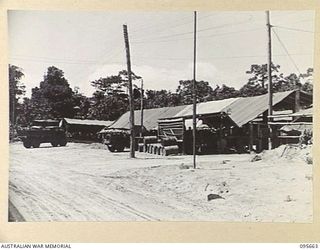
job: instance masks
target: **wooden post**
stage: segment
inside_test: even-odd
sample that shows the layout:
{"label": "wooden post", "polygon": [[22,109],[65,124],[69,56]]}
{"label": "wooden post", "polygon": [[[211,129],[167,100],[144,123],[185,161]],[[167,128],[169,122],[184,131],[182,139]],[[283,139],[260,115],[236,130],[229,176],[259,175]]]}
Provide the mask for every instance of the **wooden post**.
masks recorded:
{"label": "wooden post", "polygon": [[261,152],[262,150],[262,142],[261,129],[261,125],[259,124],[257,124],[257,129],[258,143],[257,152]]}
{"label": "wooden post", "polygon": [[196,25],[197,17],[197,13],[198,12],[194,11],[194,53],[193,72],[193,167],[196,168],[196,31],[197,23]]}
{"label": "wooden post", "polygon": [[297,89],[295,92],[295,103],[294,112],[296,112],[300,111],[301,108],[300,103],[300,89]]}
{"label": "wooden post", "polygon": [[[272,27],[270,23],[270,15],[269,11],[266,11],[267,26],[268,40],[268,90],[269,104],[268,115],[271,116],[273,112],[272,111],[273,104],[272,99],[272,57],[271,38],[271,27]],[[271,149],[272,147],[272,127],[268,124],[269,133],[268,140],[268,149]],[[273,121],[271,117],[269,118],[268,119],[268,123]]]}
{"label": "wooden post", "polygon": [[249,145],[249,149],[251,153],[253,150],[253,125],[251,121],[249,124],[250,138]]}
{"label": "wooden post", "polygon": [[128,36],[127,25],[123,25],[124,38],[125,42],[126,53],[127,63],[128,83],[130,84],[128,85],[129,91],[129,97],[130,117],[130,158],[135,158],[135,140],[134,121],[134,110],[133,99],[132,80],[131,66],[130,55],[129,41]]}
{"label": "wooden post", "polygon": [[143,135],[143,118],[144,106],[143,108],[144,102],[144,93],[143,84],[143,80],[141,77],[141,127],[140,136],[142,139]]}
{"label": "wooden post", "polygon": [[185,119],[183,117],[182,119],[183,129],[182,144],[182,148],[183,154],[187,154],[186,145],[186,138],[185,133],[186,135]]}

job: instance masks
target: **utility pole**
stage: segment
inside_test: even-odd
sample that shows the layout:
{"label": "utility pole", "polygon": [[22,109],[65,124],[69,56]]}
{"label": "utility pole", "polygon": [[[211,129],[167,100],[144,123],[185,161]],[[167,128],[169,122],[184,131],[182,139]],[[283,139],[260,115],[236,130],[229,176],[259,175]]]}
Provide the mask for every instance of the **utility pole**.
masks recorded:
{"label": "utility pole", "polygon": [[143,109],[144,101],[144,93],[143,84],[143,80],[141,77],[141,126],[140,137],[143,137],[143,112],[144,110],[143,111],[144,107]]}
{"label": "utility pole", "polygon": [[194,11],[194,47],[193,74],[193,167],[196,168],[196,100],[197,96],[196,95],[196,39],[197,17],[197,13],[198,12]]}
{"label": "utility pole", "polygon": [[129,92],[129,97],[130,117],[130,158],[135,158],[135,140],[134,121],[134,110],[133,99],[132,80],[131,68],[130,55],[129,41],[128,36],[127,25],[123,25],[124,38],[125,44],[126,53],[127,63],[128,80],[129,86],[128,84]]}
{"label": "utility pole", "polygon": [[268,127],[269,131],[268,142],[268,149],[272,149],[272,128],[270,124],[271,121],[272,123],[272,118],[269,116],[271,116],[273,112],[272,108],[273,110],[272,89],[272,56],[271,37],[271,29],[272,25],[270,23],[270,15],[269,11],[266,11],[266,15],[268,39],[268,85],[268,106],[269,104],[268,113]]}

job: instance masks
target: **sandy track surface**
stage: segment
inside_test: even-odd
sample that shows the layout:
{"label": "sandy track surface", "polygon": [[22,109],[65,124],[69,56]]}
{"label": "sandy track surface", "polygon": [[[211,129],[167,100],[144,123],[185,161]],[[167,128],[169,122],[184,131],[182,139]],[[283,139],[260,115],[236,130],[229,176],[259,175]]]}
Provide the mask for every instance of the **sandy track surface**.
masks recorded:
{"label": "sandy track surface", "polygon": [[[78,144],[70,143],[65,147],[53,148],[44,144],[39,149],[26,149],[19,143],[10,144],[10,168],[9,199],[26,221],[190,221],[255,221],[312,222],[312,166],[299,159],[281,158],[273,154],[260,161],[250,162],[251,155],[214,155],[198,157],[198,169],[191,169],[192,156],[177,156],[163,157],[137,152],[137,159],[128,159],[128,152],[120,153],[110,153],[102,144]],[[221,198],[208,201],[208,194],[218,194]]]}

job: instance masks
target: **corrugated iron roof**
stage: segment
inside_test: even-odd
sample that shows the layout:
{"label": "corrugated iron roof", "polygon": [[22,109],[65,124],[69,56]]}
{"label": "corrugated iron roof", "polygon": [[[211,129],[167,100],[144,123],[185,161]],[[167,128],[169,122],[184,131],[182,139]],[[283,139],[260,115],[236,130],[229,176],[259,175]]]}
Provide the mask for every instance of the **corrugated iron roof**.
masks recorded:
{"label": "corrugated iron roof", "polygon": [[100,126],[110,126],[115,121],[110,121],[94,120],[75,119],[68,118],[64,118],[64,119],[68,124],[79,125],[83,125]]}
{"label": "corrugated iron roof", "polygon": [[[143,123],[144,127],[148,130],[153,129],[157,127],[157,121],[162,118],[171,117],[173,117],[179,112],[187,106],[177,106],[175,107],[169,107],[159,108],[149,109],[145,109],[143,113],[144,118]],[[116,128],[129,129],[130,127],[129,120],[130,114],[129,110],[119,118],[115,123],[110,126],[110,128]],[[135,110],[134,113],[135,123],[136,127],[141,125],[141,111],[139,110]]]}
{"label": "corrugated iron roof", "polygon": [[[240,127],[254,119],[261,114],[268,110],[268,94],[258,96],[250,97],[245,97],[239,98],[226,107],[222,110],[227,113],[234,122]],[[273,94],[273,107],[277,104],[294,92],[294,91],[279,92]]]}

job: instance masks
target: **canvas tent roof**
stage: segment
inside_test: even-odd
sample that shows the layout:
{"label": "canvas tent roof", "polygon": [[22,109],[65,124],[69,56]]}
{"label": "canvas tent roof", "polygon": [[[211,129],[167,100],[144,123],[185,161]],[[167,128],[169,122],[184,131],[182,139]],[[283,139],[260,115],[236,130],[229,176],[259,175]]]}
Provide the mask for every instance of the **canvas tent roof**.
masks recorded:
{"label": "canvas tent roof", "polygon": [[[232,98],[222,100],[212,101],[197,104],[197,115],[206,115],[222,113],[226,113],[233,121],[236,125],[240,127],[256,118],[263,113],[268,110],[268,93],[261,96]],[[192,117],[193,110],[192,105],[186,105],[184,106],[168,107],[164,108],[148,109],[144,110],[144,125],[147,130],[157,127],[157,121],[161,119],[188,118]],[[118,128],[129,129],[129,112],[127,112],[118,119],[115,123],[110,126],[110,128]],[[273,93],[273,106],[275,106],[296,91],[294,90],[290,91]],[[135,125],[140,125],[141,116],[140,115],[140,111],[135,111]],[[302,98],[312,100],[312,96],[305,93],[301,92]]]}
{"label": "canvas tent roof", "polygon": [[[224,109],[230,105],[232,103],[239,99],[240,98],[228,98],[230,99],[225,99],[221,100],[211,101],[200,103],[197,104],[197,114],[201,115],[208,114],[220,113],[224,111]],[[193,105],[187,105],[185,108],[175,115],[175,117],[191,117],[193,113]]]}
{"label": "canvas tent roof", "polygon": [[96,126],[110,126],[110,125],[115,122],[113,121],[92,120],[89,120],[77,119],[65,118],[63,119],[67,122],[66,123],[74,125],[79,125]]}
{"label": "canvas tent roof", "polygon": [[303,132],[305,130],[312,130],[313,127],[312,124],[297,124],[291,123],[293,124],[289,124],[284,126],[280,128],[280,131],[286,132],[290,132],[294,130],[297,131]]}
{"label": "canvas tent roof", "polygon": [[[240,127],[259,116],[259,115],[268,110],[268,93],[263,95],[250,97],[245,97],[233,98],[215,101],[211,101],[197,104],[197,115],[202,115],[220,113],[226,113],[233,120],[236,125]],[[294,90],[290,91],[280,92],[273,94],[273,106],[278,104],[290,95],[296,91]],[[180,112],[174,116],[174,118],[181,117],[192,117],[192,105],[188,105],[187,107]],[[309,95],[301,92],[300,94],[306,99]],[[310,99],[312,98],[310,95]]]}
{"label": "canvas tent roof", "polygon": [[[145,109],[143,113],[144,119],[143,123],[144,127],[148,130],[156,128],[158,123],[157,123],[159,119],[166,117],[172,117],[186,107],[187,106],[178,106],[174,107],[169,107],[159,108],[149,109]],[[115,123],[110,126],[110,128],[114,128],[129,129],[130,127],[129,120],[130,112],[128,111],[119,118]],[[141,126],[141,111],[139,110],[135,110],[134,112],[135,124],[137,126]]]}
{"label": "canvas tent roof", "polygon": [[291,116],[298,116],[296,117],[301,116],[312,116],[313,114],[313,107],[310,108],[304,109],[303,109],[298,112],[291,114]]}
{"label": "canvas tent roof", "polygon": [[[227,107],[224,110],[236,124],[240,127],[252,120],[264,112],[268,110],[268,94],[258,96],[250,97],[243,97],[238,99]],[[287,91],[285,92],[279,92],[273,94],[273,106],[276,105],[295,91]]]}

